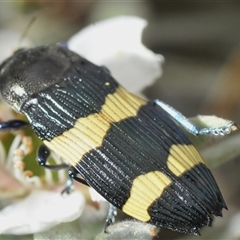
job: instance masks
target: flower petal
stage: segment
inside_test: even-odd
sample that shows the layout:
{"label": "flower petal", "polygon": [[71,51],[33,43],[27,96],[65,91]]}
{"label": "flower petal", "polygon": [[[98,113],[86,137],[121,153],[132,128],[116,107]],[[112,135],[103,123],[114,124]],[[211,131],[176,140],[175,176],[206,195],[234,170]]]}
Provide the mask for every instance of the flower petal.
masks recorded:
{"label": "flower petal", "polygon": [[122,16],[96,23],[85,28],[71,38],[68,42],[69,49],[76,52],[96,64],[106,66],[117,80],[130,91],[137,93],[147,86],[153,83],[162,74],[161,65],[163,63],[164,59],[162,55],[158,55],[147,49],[141,42],[141,37],[143,29],[147,26],[147,21],[141,18],[132,16]]}
{"label": "flower petal", "polygon": [[92,188],[90,186],[89,190],[90,196],[92,201],[99,202],[104,201],[105,203],[106,199],[104,198],[97,192]]}
{"label": "flower petal", "polygon": [[85,205],[85,199],[81,193],[76,191],[69,195],[64,198],[59,192],[45,191],[33,191],[28,197],[23,200],[13,204],[3,209],[0,213],[0,234],[27,234],[34,233],[50,229],[52,227],[62,222],[69,222],[74,220],[80,216],[82,212]]}
{"label": "flower petal", "polygon": [[0,165],[0,174],[1,178],[0,185],[0,194],[1,200],[6,199],[22,196],[27,193],[27,189],[18,181],[8,172],[3,168]]}

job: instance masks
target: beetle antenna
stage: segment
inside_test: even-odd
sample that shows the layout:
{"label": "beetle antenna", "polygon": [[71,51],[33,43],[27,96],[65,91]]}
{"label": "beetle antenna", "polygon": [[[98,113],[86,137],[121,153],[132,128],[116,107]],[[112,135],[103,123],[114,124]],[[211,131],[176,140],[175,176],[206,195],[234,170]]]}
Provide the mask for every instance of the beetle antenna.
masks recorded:
{"label": "beetle antenna", "polygon": [[29,22],[23,33],[20,38],[17,44],[16,43],[15,51],[19,49],[23,41],[27,35],[34,22],[35,22],[37,18],[35,15]]}

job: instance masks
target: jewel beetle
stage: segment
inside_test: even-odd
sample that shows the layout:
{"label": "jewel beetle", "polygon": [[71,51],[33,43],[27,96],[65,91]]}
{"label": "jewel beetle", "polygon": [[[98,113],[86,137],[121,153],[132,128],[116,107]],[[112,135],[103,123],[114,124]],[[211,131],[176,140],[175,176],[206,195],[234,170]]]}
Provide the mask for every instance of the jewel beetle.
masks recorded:
{"label": "jewel beetle", "polygon": [[146,101],[130,93],[117,82],[106,68],[97,66],[68,49],[58,45],[51,45],[19,50],[0,65],[0,90],[2,98],[16,110],[22,113],[27,117],[28,121],[12,120],[0,123],[0,130],[16,130],[29,125],[43,142],[38,152],[37,160],[41,166],[52,168],[46,163],[51,150],[67,162],[54,168],[69,167],[69,174],[72,178],[93,188],[114,206],[136,219],[161,227],[184,233],[199,234],[199,230],[204,226],[210,226],[212,222],[212,215],[221,216],[223,208],[227,208],[221,193],[210,171],[199,154],[180,127],[184,128],[193,134],[223,134],[229,132],[235,126],[233,122],[219,128],[199,129],[180,113],[160,100]]}

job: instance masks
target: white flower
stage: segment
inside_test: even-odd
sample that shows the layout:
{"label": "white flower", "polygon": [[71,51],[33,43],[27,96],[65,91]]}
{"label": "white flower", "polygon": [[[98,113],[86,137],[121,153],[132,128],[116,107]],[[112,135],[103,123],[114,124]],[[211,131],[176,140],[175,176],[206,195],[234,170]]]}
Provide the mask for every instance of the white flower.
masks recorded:
{"label": "white flower", "polygon": [[142,33],[147,24],[147,21],[141,18],[132,16],[121,16],[96,23],[85,28],[71,38],[68,42],[69,49],[79,54],[95,64],[106,66],[110,71],[113,76],[118,81],[131,92],[138,93],[144,89],[147,86],[151,85],[155,80],[161,76],[162,72],[161,66],[164,60],[163,56],[159,54],[155,54],[144,46],[141,41]]}
{"label": "white flower", "polygon": [[49,191],[45,191],[34,191],[26,198],[5,208],[1,211],[0,218],[0,234],[26,234],[35,233],[47,230],[60,223],[65,222],[70,222],[74,220],[80,216],[82,212],[85,205],[85,200],[83,195],[78,191],[76,191],[69,195],[64,197],[58,192]]}
{"label": "white flower", "polygon": [[32,142],[31,137],[23,136],[19,134],[14,139],[7,155],[1,141],[0,144],[0,172],[1,176],[0,193],[0,199],[13,199],[17,197],[13,204],[10,204],[0,211],[0,234],[27,234],[39,232],[46,230],[63,222],[68,222],[77,219],[81,214],[85,206],[85,199],[83,195],[79,190],[67,196],[60,195],[61,190],[58,189],[54,191],[54,184],[56,186],[60,183],[66,180],[66,174],[62,174],[64,171],[60,171],[58,175],[58,183],[54,183],[52,172],[46,168],[44,178],[36,175],[30,170],[26,170],[24,159],[31,151],[32,147]]}

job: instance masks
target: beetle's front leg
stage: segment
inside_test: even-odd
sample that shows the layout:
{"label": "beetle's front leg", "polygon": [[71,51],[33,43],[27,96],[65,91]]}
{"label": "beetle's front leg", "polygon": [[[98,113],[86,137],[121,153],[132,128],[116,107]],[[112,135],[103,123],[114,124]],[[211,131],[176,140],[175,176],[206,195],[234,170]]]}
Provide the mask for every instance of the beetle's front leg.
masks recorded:
{"label": "beetle's front leg", "polygon": [[59,171],[57,170],[65,169],[69,168],[69,165],[67,164],[48,165],[46,163],[49,157],[51,152],[50,151],[46,145],[42,144],[39,148],[38,150],[37,157],[37,161],[39,165],[47,169],[54,170]]}
{"label": "beetle's front leg", "polygon": [[234,122],[226,120],[223,124],[222,126],[202,128],[199,128],[192,123],[191,124],[190,120],[183,115],[178,111],[172,107],[165,103],[159,100],[155,100],[154,99],[153,104],[158,106],[162,108],[164,110],[174,119],[186,130],[192,134],[195,135],[213,135],[217,136],[219,135],[223,136],[230,133],[231,132],[238,128]]}
{"label": "beetle's front leg", "polygon": [[73,183],[73,179],[85,185],[89,186],[84,179],[77,177],[78,172],[77,171],[74,167],[70,167],[70,169],[68,164],[67,164],[47,165],[46,163],[49,157],[51,152],[50,151],[46,145],[42,144],[39,148],[38,150],[37,159],[38,164],[43,167],[47,169],[58,171],[59,170],[69,168],[68,172],[69,178],[64,189],[63,188],[62,194],[66,193],[68,194],[71,192]]}
{"label": "beetle's front leg", "polygon": [[23,128],[29,126],[29,123],[25,121],[21,120],[11,120],[4,122],[0,123],[0,131],[15,131]]}

